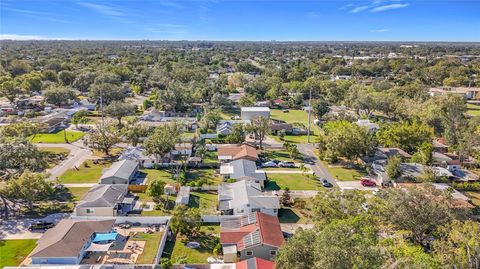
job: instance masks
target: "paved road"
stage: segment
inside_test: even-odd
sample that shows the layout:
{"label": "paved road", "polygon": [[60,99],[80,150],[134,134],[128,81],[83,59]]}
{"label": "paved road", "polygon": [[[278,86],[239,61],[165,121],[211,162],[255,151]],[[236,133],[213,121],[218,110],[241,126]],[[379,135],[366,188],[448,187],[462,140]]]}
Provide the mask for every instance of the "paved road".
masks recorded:
{"label": "paved road", "polygon": [[305,163],[310,164],[310,167],[317,177],[319,177],[323,179],[327,179],[329,182],[335,186],[337,186],[336,180],[334,178],[328,171],[324,165],[322,164],[313,151],[315,145],[311,144],[297,144],[297,147],[300,152],[304,157]]}
{"label": "paved road", "polygon": [[83,146],[82,140],[80,140],[70,144],[59,144],[39,143],[35,146],[42,147],[61,147],[69,149],[70,153],[67,158],[53,168],[47,170],[50,175],[49,180],[54,180],[58,177],[62,175],[65,171],[75,166],[79,167],[85,160],[89,159],[92,155],[92,151],[87,147]]}

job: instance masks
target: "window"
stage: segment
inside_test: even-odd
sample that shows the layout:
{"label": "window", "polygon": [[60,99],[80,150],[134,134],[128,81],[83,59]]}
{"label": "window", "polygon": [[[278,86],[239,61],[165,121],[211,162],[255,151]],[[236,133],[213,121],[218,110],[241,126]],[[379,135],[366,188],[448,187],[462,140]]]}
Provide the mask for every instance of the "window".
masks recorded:
{"label": "window", "polygon": [[271,250],[270,253],[271,256],[275,256],[277,253],[277,251],[275,250]]}
{"label": "window", "polygon": [[253,255],[253,251],[246,251],[246,256],[252,256]]}
{"label": "window", "polygon": [[87,214],[94,214],[95,212],[95,210],[93,209],[87,208],[86,211]]}
{"label": "window", "polygon": [[273,209],[273,212],[276,213],[277,213],[277,209]]}

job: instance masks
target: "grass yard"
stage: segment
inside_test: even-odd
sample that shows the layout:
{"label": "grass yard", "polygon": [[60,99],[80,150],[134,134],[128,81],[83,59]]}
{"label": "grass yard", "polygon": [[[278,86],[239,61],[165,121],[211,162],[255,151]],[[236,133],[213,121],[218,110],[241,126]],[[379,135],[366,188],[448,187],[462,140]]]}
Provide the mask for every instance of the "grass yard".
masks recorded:
{"label": "grass yard", "polygon": [[285,189],[287,186],[291,190],[316,190],[322,185],[317,179],[313,179],[307,176],[309,175],[295,174],[268,174],[268,182],[266,182],[265,189],[270,190],[276,190]]}
{"label": "grass yard", "polygon": [[212,163],[218,163],[218,155],[217,151],[207,151],[204,157],[203,162],[207,164]]}
{"label": "grass yard", "polygon": [[[209,256],[213,256],[213,249],[219,241],[219,233],[220,229],[219,225],[202,225],[200,231],[200,235],[190,240],[182,236],[177,236],[175,242],[167,241],[164,251],[163,256],[169,258],[173,264],[203,264],[207,263],[207,259]],[[195,249],[188,248],[186,245],[190,241],[195,241],[200,243],[200,247]]]}
{"label": "grass yard", "polygon": [[313,222],[312,203],[311,199],[300,198],[296,198],[293,205],[289,207],[284,207],[279,210],[279,221],[282,223],[308,224]]}
{"label": "grass yard", "polygon": [[362,169],[348,168],[338,165],[331,165],[326,162],[322,161],[322,164],[326,167],[330,174],[338,180],[341,181],[351,181],[358,180],[362,177],[367,175],[366,171]]}
{"label": "grass yard", "polygon": [[71,200],[74,201],[80,201],[86,193],[87,193],[90,188],[91,187],[69,187],[68,190],[71,196]]}
{"label": "grass yard", "polygon": [[219,185],[222,181],[222,177],[214,174],[214,170],[212,169],[189,169],[187,172],[187,179],[189,183],[198,186],[215,185]]}
{"label": "grass yard", "polygon": [[189,207],[199,208],[201,214],[209,215],[210,214],[216,214],[218,213],[216,209],[217,208],[218,198],[217,192],[210,191],[206,191],[204,192],[191,192],[190,194]]}
{"label": "grass yard", "polygon": [[472,204],[473,204],[478,207],[480,207],[480,192],[468,191],[467,190],[466,194],[468,197],[472,199]]}
{"label": "grass yard", "polygon": [[[288,123],[298,123],[303,124],[307,129],[308,123],[308,112],[301,110],[289,110],[289,112],[284,112],[278,109],[271,109],[271,117],[272,119],[284,121]],[[307,143],[307,135],[286,135],[284,138],[284,142],[297,143]],[[311,120],[311,130],[313,133],[310,138],[311,142],[314,142],[316,138],[316,134],[319,133],[320,129],[317,125],[313,124],[314,117],[312,115]],[[273,136],[276,140],[281,141],[277,136]]]}
{"label": "grass yard", "polygon": [[268,150],[264,151],[264,154],[267,159],[271,160],[288,161],[298,161],[302,159],[300,154],[297,155],[299,156],[295,156],[294,155],[295,159],[291,159],[287,151],[285,150]]}
{"label": "grass yard", "polygon": [[470,104],[467,104],[467,114],[471,115],[472,116],[480,116],[480,105],[472,104],[468,103]]}
{"label": "grass yard", "polygon": [[228,108],[222,111],[221,114],[222,119],[227,120],[233,119],[231,118],[235,116],[240,116],[241,112],[239,108],[235,108],[231,107],[233,108]]}
{"label": "grass yard", "polygon": [[168,183],[173,184],[177,182],[173,179],[171,172],[170,171],[172,170],[162,169],[140,169],[140,173],[145,173],[148,180],[147,183],[154,180],[160,180],[166,182],[164,183]]}
{"label": "grass yard", "polygon": [[69,149],[61,147],[38,147],[39,151],[44,152],[51,154],[55,154],[64,155],[66,156],[69,155],[70,151]]}
{"label": "grass yard", "polygon": [[129,237],[133,240],[142,241],[146,241],[144,249],[142,253],[138,258],[136,262],[136,264],[153,264],[155,259],[160,242],[162,237],[164,233],[162,232],[155,232],[150,234],[148,233],[139,233],[131,237]]}
{"label": "grass yard", "polygon": [[73,183],[94,183],[98,182],[102,174],[102,169],[110,167],[111,163],[107,161],[101,161],[100,160],[98,164],[94,164],[92,160],[86,160],[78,169],[72,168],[68,170],[63,174],[59,178],[59,182],[64,184]]}
{"label": "grass yard", "polygon": [[4,268],[6,266],[18,266],[28,255],[31,251],[35,248],[37,240],[0,240],[0,268]]}
{"label": "grass yard", "polygon": [[98,157],[107,157],[116,156],[120,155],[120,153],[124,150],[123,148],[115,147],[111,149],[110,148],[109,154],[108,156],[106,155],[101,151],[95,149],[92,151],[92,155]]}
{"label": "grass yard", "polygon": [[[35,135],[30,137],[32,143],[66,143],[64,136],[64,131],[62,130],[55,133],[44,133]],[[85,134],[84,132],[76,131],[66,131],[66,136],[69,143],[74,142],[82,138]]]}

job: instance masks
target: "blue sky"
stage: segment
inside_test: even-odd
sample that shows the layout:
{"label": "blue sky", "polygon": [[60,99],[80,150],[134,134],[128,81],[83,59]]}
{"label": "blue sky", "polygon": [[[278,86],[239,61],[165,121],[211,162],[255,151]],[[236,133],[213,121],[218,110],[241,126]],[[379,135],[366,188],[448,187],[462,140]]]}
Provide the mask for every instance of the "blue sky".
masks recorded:
{"label": "blue sky", "polygon": [[391,0],[348,1],[300,0],[108,0],[0,0],[0,37],[18,39],[109,39],[194,40],[324,40],[417,41],[480,41],[480,0],[461,1]]}

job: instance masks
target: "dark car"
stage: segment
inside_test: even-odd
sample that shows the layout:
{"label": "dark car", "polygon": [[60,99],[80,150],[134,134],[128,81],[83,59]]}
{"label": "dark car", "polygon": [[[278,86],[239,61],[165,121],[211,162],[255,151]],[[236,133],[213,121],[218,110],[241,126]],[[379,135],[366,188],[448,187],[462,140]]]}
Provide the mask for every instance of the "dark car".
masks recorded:
{"label": "dark car", "polygon": [[323,187],[328,188],[332,188],[333,186],[333,184],[328,181],[329,180],[323,179],[322,182]]}
{"label": "dark car", "polygon": [[33,223],[28,227],[29,232],[30,231],[37,230],[46,230],[51,228],[54,227],[54,223],[50,222],[42,221],[38,221]]}

